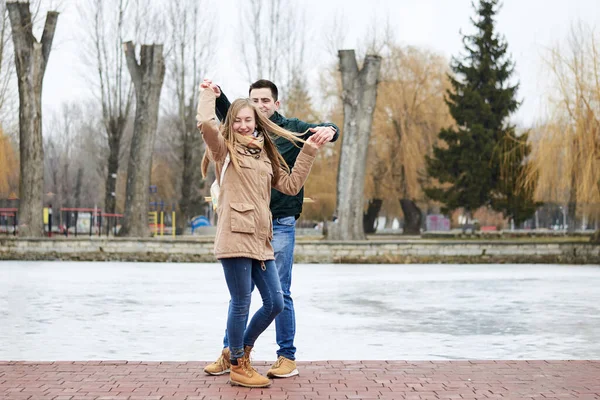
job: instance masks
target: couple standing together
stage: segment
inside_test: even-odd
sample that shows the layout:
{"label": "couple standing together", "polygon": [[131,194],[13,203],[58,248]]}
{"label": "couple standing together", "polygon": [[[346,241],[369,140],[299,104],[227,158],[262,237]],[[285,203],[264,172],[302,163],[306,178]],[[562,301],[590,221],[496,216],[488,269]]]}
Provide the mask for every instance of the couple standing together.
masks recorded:
{"label": "couple standing together", "polygon": [[[288,119],[277,112],[280,105],[277,86],[269,80],[259,80],[250,86],[248,99],[237,99],[231,104],[218,86],[206,79],[200,86],[197,121],[207,147],[201,167],[205,177],[210,162],[214,162],[218,182],[220,186],[217,209],[218,220],[215,241],[215,254],[221,263],[231,297],[222,352],[217,361],[205,367],[204,371],[212,376],[230,373],[230,384],[251,387],[267,387],[272,382],[253,368],[250,361],[250,352],[260,334],[275,320],[278,359],[267,372],[268,377],[284,378],[298,375],[295,359],[295,314],[290,290],[291,284],[296,220],[302,211],[303,189],[318,149],[326,143],[338,140],[339,128],[332,123],[310,124],[294,118]],[[248,324],[251,295],[254,285],[259,289],[263,305],[252,317]]]}

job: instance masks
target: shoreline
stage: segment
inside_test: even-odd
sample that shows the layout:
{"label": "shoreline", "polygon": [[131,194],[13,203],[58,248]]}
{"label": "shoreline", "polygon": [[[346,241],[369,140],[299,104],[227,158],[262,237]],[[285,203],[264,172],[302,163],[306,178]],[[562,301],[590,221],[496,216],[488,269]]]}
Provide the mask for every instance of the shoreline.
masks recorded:
{"label": "shoreline", "polygon": [[[600,245],[578,240],[549,240],[539,239],[532,241],[513,239],[498,240],[470,239],[383,239],[377,240],[339,242],[323,240],[296,240],[295,263],[358,264],[429,264],[433,263],[472,264],[595,264],[600,265]],[[184,238],[111,238],[95,237],[26,239],[22,238],[0,238],[0,260],[31,261],[77,261],[178,262],[209,263],[217,261],[213,253],[213,237]]]}

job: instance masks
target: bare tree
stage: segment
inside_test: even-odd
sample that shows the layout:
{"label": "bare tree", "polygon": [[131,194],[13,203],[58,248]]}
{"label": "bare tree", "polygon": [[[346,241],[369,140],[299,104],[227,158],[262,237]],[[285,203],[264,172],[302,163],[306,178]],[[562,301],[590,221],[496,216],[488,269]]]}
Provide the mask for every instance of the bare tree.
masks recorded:
{"label": "bare tree", "polygon": [[171,50],[168,55],[170,86],[170,97],[174,99],[177,115],[173,118],[174,130],[178,136],[174,141],[176,163],[181,165],[179,206],[180,214],[177,219],[177,224],[180,229],[185,229],[190,218],[200,213],[205,204],[204,197],[208,194],[200,173],[201,157],[204,151],[203,144],[195,120],[198,89],[199,84],[215,51],[213,18],[204,11],[207,7],[206,1],[198,0],[183,0],[169,2],[168,23],[171,34],[170,42]]}
{"label": "bare tree", "polygon": [[61,109],[59,114],[50,115],[47,119],[49,121],[44,127],[46,134],[44,138],[45,192],[51,192],[54,194],[53,199],[53,204],[56,210],[66,206],[73,206],[70,200],[71,191],[70,172],[70,168],[73,161],[72,155],[74,148],[74,121],[77,117],[78,111],[74,105],[64,104]]}
{"label": "bare tree", "polygon": [[46,199],[47,203],[51,200],[56,210],[66,206],[77,207],[73,193],[81,189],[74,180],[74,171],[84,168],[94,168],[93,160],[81,157],[82,143],[87,133],[85,126],[89,117],[83,113],[82,107],[77,103],[65,103],[58,112],[51,114],[44,126],[45,135],[44,137],[45,193],[51,192],[54,194],[51,199]]}
{"label": "bare tree", "polygon": [[248,80],[268,79],[276,83],[280,90],[280,96],[285,99],[289,91],[300,82],[304,83],[305,67],[309,55],[305,53],[306,45],[305,15],[299,2],[284,0],[250,0],[240,11],[240,23],[243,27],[244,33],[241,37],[241,48]]}
{"label": "bare tree", "polygon": [[158,118],[160,96],[165,74],[165,62],[163,54],[163,45],[141,45],[140,62],[136,60],[135,47],[132,42],[128,42],[123,45],[128,68],[135,88],[136,96],[136,111],[133,136],[128,167],[126,197],[124,221],[120,235],[134,237],[145,237],[149,235],[148,220],[148,191],[150,180],[152,157]]}
{"label": "bare tree", "polygon": [[343,88],[342,96],[344,111],[344,124],[342,144],[337,184],[337,203],[336,208],[339,221],[329,229],[329,238],[335,240],[357,240],[364,239],[363,218],[363,195],[365,179],[366,162],[370,136],[377,95],[377,87],[381,65],[381,57],[376,55],[367,55],[364,60],[363,67],[359,69],[354,50],[339,50],[339,62]]}
{"label": "bare tree", "polygon": [[[0,3],[0,12],[1,16],[0,25],[0,120],[5,133],[9,133],[16,141],[16,133],[18,125],[18,90],[16,77],[13,42],[11,34],[9,13],[7,11],[6,0]],[[42,16],[45,17],[43,10],[50,10],[57,11],[59,10],[63,0],[30,0],[30,7],[33,26],[37,26]]]}
{"label": "bare tree", "polygon": [[33,27],[29,3],[8,2],[7,6],[11,23],[19,92],[19,115],[20,159],[21,168],[20,179],[19,235],[27,237],[43,236],[42,200],[43,196],[43,160],[41,99],[43,79],[50,53],[58,18],[58,13],[54,11],[48,12],[41,40],[37,42],[32,31]]}
{"label": "bare tree", "polygon": [[87,62],[95,67],[96,95],[99,99],[102,111],[102,120],[104,125],[108,147],[108,157],[106,167],[104,205],[105,212],[114,213],[116,209],[117,178],[120,164],[120,155],[123,150],[123,136],[130,117],[131,108],[133,101],[133,88],[131,80],[126,70],[126,64],[122,48],[123,39],[136,27],[130,28],[133,24],[127,20],[131,19],[130,0],[87,0],[80,8],[80,13],[86,22],[88,31],[85,48]]}
{"label": "bare tree", "polygon": [[10,85],[15,72],[14,65],[14,59],[11,53],[12,51],[10,32],[10,22],[6,8],[6,2],[0,2],[0,11],[1,15],[0,26],[0,116],[4,117],[8,112],[7,108],[13,108],[9,104],[11,100],[10,91]]}

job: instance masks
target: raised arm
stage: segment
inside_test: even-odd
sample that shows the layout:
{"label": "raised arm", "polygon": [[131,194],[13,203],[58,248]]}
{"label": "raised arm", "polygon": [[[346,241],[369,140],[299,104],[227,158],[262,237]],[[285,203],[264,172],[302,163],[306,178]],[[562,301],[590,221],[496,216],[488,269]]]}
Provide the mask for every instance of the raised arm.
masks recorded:
{"label": "raised arm", "polygon": [[219,89],[220,94],[217,94],[215,110],[217,116],[220,121],[222,122],[224,121],[231,104],[226,95],[222,92],[221,88],[217,86]]}
{"label": "raised arm", "polygon": [[203,88],[201,84],[196,119],[203,138],[211,154],[213,160],[218,162],[225,159],[227,152],[225,141],[220,132],[218,127],[218,123],[215,114],[215,104],[216,94],[209,88]]}
{"label": "raised arm", "polygon": [[205,78],[200,86],[211,90],[215,93],[216,97],[215,107],[214,110],[217,118],[222,122],[225,120],[228,111],[231,105],[230,101],[228,99],[219,86],[212,82],[212,80],[208,78]]}
{"label": "raised arm", "polygon": [[273,180],[272,187],[275,189],[287,195],[294,196],[298,194],[303,186],[309,174],[317,152],[317,147],[313,143],[309,141],[308,144],[304,145],[296,161],[292,170],[289,174],[282,168],[280,169],[278,178]]}

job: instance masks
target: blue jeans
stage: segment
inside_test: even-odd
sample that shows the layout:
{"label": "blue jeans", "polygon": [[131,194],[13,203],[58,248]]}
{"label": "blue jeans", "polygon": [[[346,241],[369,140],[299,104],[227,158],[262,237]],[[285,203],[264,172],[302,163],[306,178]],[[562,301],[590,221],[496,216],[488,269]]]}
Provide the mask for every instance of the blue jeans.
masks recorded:
{"label": "blue jeans", "polygon": [[[289,217],[277,218],[273,220],[273,237],[272,244],[275,254],[275,263],[278,271],[281,288],[283,292],[283,298],[284,304],[283,311],[275,318],[276,330],[276,340],[279,347],[276,355],[283,356],[294,361],[296,349],[294,345],[294,340],[296,331],[294,305],[291,296],[292,271],[295,242],[295,232],[296,220],[294,216]],[[228,331],[226,330],[223,342],[223,347],[229,347]]]}
{"label": "blue jeans", "polygon": [[[225,277],[231,298],[227,322],[227,333],[232,360],[240,358],[244,355],[244,346],[253,346],[256,340],[282,310],[284,305],[281,287],[274,261],[265,261],[265,269],[261,269],[261,262],[250,258],[231,258],[219,260],[223,267]],[[253,283],[259,290],[263,303],[262,307],[255,313],[247,327]]]}

